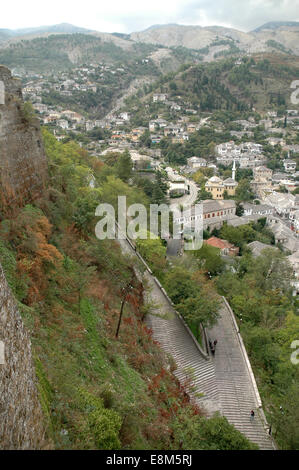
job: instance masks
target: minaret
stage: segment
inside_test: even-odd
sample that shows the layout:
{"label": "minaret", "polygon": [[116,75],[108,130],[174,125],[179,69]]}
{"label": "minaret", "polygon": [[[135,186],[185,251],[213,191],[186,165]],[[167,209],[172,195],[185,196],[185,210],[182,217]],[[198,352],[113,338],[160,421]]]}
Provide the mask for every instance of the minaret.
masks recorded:
{"label": "minaret", "polygon": [[233,163],[232,174],[232,178],[235,182],[236,167],[236,164],[235,159]]}

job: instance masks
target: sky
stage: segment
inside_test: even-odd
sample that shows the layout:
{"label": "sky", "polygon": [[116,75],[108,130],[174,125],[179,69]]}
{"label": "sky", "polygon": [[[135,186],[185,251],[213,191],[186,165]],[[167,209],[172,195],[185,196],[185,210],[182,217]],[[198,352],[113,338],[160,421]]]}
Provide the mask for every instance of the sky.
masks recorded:
{"label": "sky", "polygon": [[74,0],[53,0],[46,2],[39,0],[15,0],[1,5],[0,28],[13,29],[65,23],[70,23],[78,26],[103,32],[112,32],[129,33],[143,30],[152,25],[174,23],[186,25],[193,25],[208,26],[215,25],[231,27],[244,31],[250,31],[269,21],[299,21],[299,0],[146,0],[86,0],[82,1]]}

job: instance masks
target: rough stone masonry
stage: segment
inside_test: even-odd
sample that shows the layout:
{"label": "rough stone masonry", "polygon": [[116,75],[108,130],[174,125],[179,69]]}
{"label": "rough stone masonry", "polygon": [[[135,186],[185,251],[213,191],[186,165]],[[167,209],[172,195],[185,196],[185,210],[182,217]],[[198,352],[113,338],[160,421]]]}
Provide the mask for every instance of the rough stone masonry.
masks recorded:
{"label": "rough stone masonry", "polygon": [[38,449],[45,448],[45,435],[44,420],[37,389],[37,381],[33,361],[29,334],[24,325],[17,307],[16,302],[5,278],[3,270],[0,264],[0,339],[4,346],[4,360],[0,367],[0,449]]}
{"label": "rough stone masonry", "polygon": [[44,190],[47,177],[47,162],[43,147],[39,124],[38,120],[26,112],[23,101],[20,80],[13,78],[9,69],[0,65],[0,221],[4,213],[10,212],[16,208],[22,206],[27,203],[40,196]]}
{"label": "rough stone masonry", "polygon": [[[16,301],[8,285],[0,263],[0,340],[1,346],[0,369],[0,449],[40,449],[45,448],[45,439],[44,418],[39,398],[30,338],[29,334],[24,325],[17,307]],[[43,193],[47,177],[47,165],[38,120],[26,112],[23,101],[20,81],[12,78],[11,73],[7,68],[0,66],[0,221],[6,215],[13,214],[16,209],[31,201]]]}

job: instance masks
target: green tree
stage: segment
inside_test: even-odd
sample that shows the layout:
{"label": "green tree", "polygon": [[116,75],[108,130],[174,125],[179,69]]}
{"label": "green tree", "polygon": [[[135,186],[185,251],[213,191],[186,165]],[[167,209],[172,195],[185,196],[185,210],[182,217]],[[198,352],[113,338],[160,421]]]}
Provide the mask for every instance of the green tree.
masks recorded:
{"label": "green tree", "polygon": [[222,259],[220,255],[220,250],[214,247],[210,246],[204,243],[201,249],[194,252],[194,256],[199,260],[201,266],[208,272],[212,275],[216,275],[221,273],[225,267],[225,263]]}
{"label": "green tree", "polygon": [[165,287],[168,293],[175,304],[179,303],[189,296],[192,296],[195,288],[195,284],[192,279],[191,273],[185,268],[181,266],[177,266],[165,274]]}
{"label": "green tree", "polygon": [[153,271],[158,272],[165,268],[166,264],[166,248],[162,243],[161,239],[157,238],[151,239],[150,236],[150,232],[147,232],[147,238],[145,239],[138,238],[136,241],[136,245],[139,252],[144,259],[149,263],[153,270]]}
{"label": "green tree", "polygon": [[237,186],[235,196],[238,201],[244,201],[244,202],[253,200],[254,199],[254,195],[251,188],[249,180],[245,179],[242,179]]}
{"label": "green tree", "polygon": [[236,209],[236,215],[240,217],[244,215],[244,208],[240,202],[237,202]]}
{"label": "green tree", "polygon": [[272,406],[271,418],[274,430],[274,435],[283,450],[298,450],[299,446],[299,429],[298,425],[299,419],[299,403],[298,376],[297,378],[297,383],[288,384],[285,394],[280,399],[279,404],[281,405]]}
{"label": "green tree", "polygon": [[184,299],[179,303],[177,307],[182,316],[196,333],[197,338],[200,332],[200,327],[201,323],[204,327],[212,327],[216,323],[219,316],[218,311],[220,307],[220,303],[219,299],[214,296],[216,295],[211,295],[211,291],[207,292],[201,289],[200,293],[193,293],[193,295]]}
{"label": "green tree", "polygon": [[238,227],[235,227],[224,224],[220,230],[220,237],[228,241],[236,246],[241,248],[243,246],[244,242],[242,235]]}
{"label": "green tree", "polygon": [[234,428],[234,426],[229,423],[226,418],[221,416],[217,413],[209,419],[197,416],[191,416],[182,412],[180,412],[174,423],[174,448],[178,449],[181,442],[183,449],[198,450],[257,450],[258,446],[250,441],[242,434]]}
{"label": "green tree", "polygon": [[133,165],[129,152],[127,150],[122,154],[121,154],[116,164],[116,172],[117,176],[123,181],[126,182],[131,178]]}
{"label": "green tree", "polygon": [[149,130],[145,130],[143,134],[140,136],[139,141],[139,147],[146,147],[150,148],[151,146],[151,138]]}
{"label": "green tree", "polygon": [[113,410],[107,409],[104,407],[102,399],[95,396],[81,388],[79,392],[81,400],[81,406],[84,411],[86,411],[87,419],[81,433],[87,433],[92,436],[95,445],[97,449],[106,450],[113,450],[122,448],[119,438],[119,434],[122,422],[121,418],[117,412]]}

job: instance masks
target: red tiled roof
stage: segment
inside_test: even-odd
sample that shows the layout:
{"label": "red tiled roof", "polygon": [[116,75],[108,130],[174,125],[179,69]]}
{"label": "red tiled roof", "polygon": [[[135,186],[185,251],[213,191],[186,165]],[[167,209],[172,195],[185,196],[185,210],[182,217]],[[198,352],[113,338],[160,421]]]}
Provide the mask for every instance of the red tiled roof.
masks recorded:
{"label": "red tiled roof", "polygon": [[205,241],[205,243],[211,246],[221,249],[229,248],[233,248],[235,246],[225,240],[223,240],[213,236],[214,237],[212,237]]}

